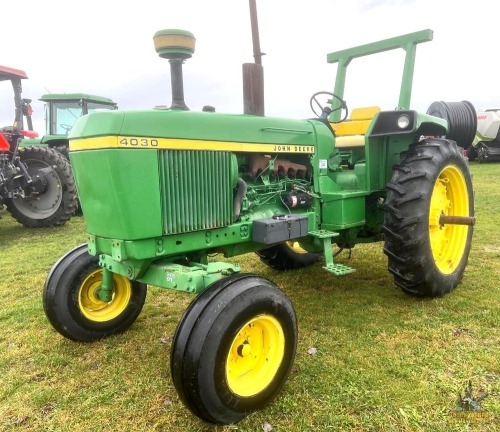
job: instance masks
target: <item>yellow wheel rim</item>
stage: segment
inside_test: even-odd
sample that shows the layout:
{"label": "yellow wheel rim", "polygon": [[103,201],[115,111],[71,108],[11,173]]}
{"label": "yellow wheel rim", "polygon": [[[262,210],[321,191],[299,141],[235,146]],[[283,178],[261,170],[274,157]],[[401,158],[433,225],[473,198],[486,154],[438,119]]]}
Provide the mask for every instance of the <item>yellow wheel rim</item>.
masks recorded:
{"label": "yellow wheel rim", "polygon": [[302,248],[299,242],[290,241],[286,241],[288,242],[285,242],[285,245],[294,252],[300,254],[307,254],[308,252],[308,251]]}
{"label": "yellow wheel rim", "polygon": [[463,256],[466,246],[469,227],[462,225],[440,225],[439,220],[441,215],[456,216],[469,216],[469,201],[467,185],[464,177],[461,171],[456,167],[451,165],[444,168],[439,175],[434,186],[431,199],[429,217],[429,230],[430,244],[433,257],[438,268],[443,274],[451,274],[458,266]]}
{"label": "yellow wheel rim", "polygon": [[231,344],[226,363],[226,376],[228,385],[232,392],[241,397],[248,397],[256,395],[265,389],[273,380],[282,362],[284,356],[285,340],[282,325],[271,315],[261,315],[246,323],[240,330]]}
{"label": "yellow wheel rim", "polygon": [[88,275],[80,286],[78,297],[79,306],[82,313],[87,319],[97,322],[104,322],[112,320],[121,314],[125,309],[129,303],[132,292],[132,286],[129,280],[120,275],[113,275],[113,292],[111,301],[107,302],[100,300],[97,294],[102,282],[102,270],[96,270]]}

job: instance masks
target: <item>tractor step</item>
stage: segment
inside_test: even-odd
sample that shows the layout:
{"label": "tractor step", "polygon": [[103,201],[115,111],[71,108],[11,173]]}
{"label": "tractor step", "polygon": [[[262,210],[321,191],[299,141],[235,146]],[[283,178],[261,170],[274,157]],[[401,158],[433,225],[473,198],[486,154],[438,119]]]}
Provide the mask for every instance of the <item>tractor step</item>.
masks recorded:
{"label": "tractor step", "polygon": [[323,269],[324,269],[337,276],[340,276],[352,273],[356,271],[356,270],[350,267],[343,264],[335,263],[324,266]]}
{"label": "tractor step", "polygon": [[338,236],[340,234],[338,232],[325,230],[317,230],[315,231],[310,231],[309,234],[321,240],[323,244],[323,251],[325,259],[325,266],[322,267],[329,272],[337,276],[340,276],[352,273],[356,270],[352,268],[343,264],[335,263],[333,254],[332,250],[332,246],[331,239]]}
{"label": "tractor step", "polygon": [[339,233],[334,231],[322,230],[312,230],[314,231],[309,231],[309,235],[316,237],[320,239],[331,238],[339,236]]}

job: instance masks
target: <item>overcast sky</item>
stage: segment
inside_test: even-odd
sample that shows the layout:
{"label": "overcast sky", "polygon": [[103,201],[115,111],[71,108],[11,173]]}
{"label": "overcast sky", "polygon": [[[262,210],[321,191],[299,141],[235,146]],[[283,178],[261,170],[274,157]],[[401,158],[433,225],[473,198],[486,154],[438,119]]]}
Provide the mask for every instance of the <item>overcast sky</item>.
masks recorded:
{"label": "overcast sky", "polygon": [[[184,66],[185,99],[191,110],[199,110],[206,104],[215,106],[218,112],[242,113],[241,64],[253,60],[248,0],[143,0],[136,2],[53,0],[25,0],[21,3],[10,1],[2,3],[1,47],[0,65],[24,70],[30,79],[23,81],[23,96],[33,100],[35,130],[44,133],[43,103],[36,100],[44,93],[85,92],[113,98],[122,109],[148,109],[158,105],[169,105],[171,101],[169,66],[167,61],[159,58],[154,50],[152,37],[158,29],[179,28],[191,31],[196,36],[196,53]],[[327,53],[424,29],[434,30],[434,41],[418,45],[411,107],[423,111],[435,100],[453,101],[470,100],[478,109],[500,105],[500,86],[498,82],[498,24],[500,2],[493,0],[458,1],[454,0],[257,0],[261,47],[264,57],[266,115],[299,118],[310,118],[309,97],[318,90],[333,90],[336,67],[325,62]],[[404,51],[398,50],[353,63],[349,66],[345,98],[350,108],[363,105],[378,105],[391,110],[397,104]],[[0,82],[0,126],[12,125],[14,113],[12,89],[9,82]]]}

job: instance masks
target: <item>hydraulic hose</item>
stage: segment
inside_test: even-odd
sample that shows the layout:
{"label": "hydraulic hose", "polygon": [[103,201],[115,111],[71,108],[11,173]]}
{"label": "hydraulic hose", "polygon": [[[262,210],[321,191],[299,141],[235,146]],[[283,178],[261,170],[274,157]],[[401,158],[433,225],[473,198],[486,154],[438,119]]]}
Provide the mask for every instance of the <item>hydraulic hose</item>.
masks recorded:
{"label": "hydraulic hose", "polygon": [[237,183],[237,191],[234,199],[233,210],[233,222],[236,222],[240,217],[242,205],[243,200],[246,195],[248,188],[246,182],[242,178],[238,178]]}
{"label": "hydraulic hose", "polygon": [[469,148],[473,141],[477,130],[477,116],[474,106],[468,101],[454,102],[435,101],[428,107],[427,114],[448,120],[448,131],[446,138],[456,141],[457,145],[465,149]]}

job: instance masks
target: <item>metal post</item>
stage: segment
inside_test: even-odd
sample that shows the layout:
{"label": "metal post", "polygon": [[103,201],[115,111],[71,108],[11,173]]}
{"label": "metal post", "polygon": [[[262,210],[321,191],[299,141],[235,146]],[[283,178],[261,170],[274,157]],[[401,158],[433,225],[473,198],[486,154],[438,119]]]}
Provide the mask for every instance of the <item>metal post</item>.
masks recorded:
{"label": "metal post", "polygon": [[15,108],[15,117],[13,126],[15,129],[22,130],[24,127],[23,121],[22,104],[22,98],[21,96],[22,92],[22,88],[21,79],[18,77],[12,77],[11,80],[14,92]]}

